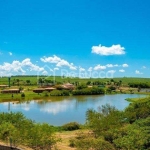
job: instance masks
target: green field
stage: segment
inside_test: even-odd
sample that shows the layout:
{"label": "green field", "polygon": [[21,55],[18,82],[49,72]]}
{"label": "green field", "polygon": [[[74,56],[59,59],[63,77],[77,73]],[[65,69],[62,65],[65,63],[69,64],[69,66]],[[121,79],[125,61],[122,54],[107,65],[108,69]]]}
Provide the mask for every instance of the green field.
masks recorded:
{"label": "green field", "polygon": [[[57,83],[65,83],[69,82],[72,83],[77,82],[85,84],[86,83],[89,81],[94,82],[94,81],[107,82],[111,82],[112,79],[107,78],[88,78],[84,79],[80,78],[65,78],[58,76],[54,77],[50,76],[48,77],[40,76],[42,77],[32,76],[12,76],[10,82],[11,80],[11,85],[13,85],[13,82],[16,86],[18,83],[17,81],[19,80],[19,85],[25,85],[28,83],[25,81],[30,80],[31,85],[37,85],[38,79],[41,78],[44,80],[46,79],[47,80],[55,81]],[[129,85],[127,84],[130,83],[134,83],[132,82],[141,83],[145,83],[150,84],[150,78],[136,78],[132,77],[128,78],[129,77],[125,77],[121,78],[113,78],[114,81],[117,82],[122,81],[122,85],[125,86]],[[0,78],[0,85],[4,84],[8,84],[8,77],[4,77]]]}

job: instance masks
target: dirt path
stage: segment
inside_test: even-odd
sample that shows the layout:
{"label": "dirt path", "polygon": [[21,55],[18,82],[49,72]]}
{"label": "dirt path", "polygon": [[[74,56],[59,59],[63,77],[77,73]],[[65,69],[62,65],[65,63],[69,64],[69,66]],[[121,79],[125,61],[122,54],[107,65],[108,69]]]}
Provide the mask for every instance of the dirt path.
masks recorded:
{"label": "dirt path", "polygon": [[78,132],[79,131],[67,131],[65,132],[58,133],[56,134],[60,139],[61,137],[61,143],[60,141],[57,145],[57,148],[60,150],[75,150],[75,148],[71,148],[69,145],[69,141],[70,139],[75,137]]}

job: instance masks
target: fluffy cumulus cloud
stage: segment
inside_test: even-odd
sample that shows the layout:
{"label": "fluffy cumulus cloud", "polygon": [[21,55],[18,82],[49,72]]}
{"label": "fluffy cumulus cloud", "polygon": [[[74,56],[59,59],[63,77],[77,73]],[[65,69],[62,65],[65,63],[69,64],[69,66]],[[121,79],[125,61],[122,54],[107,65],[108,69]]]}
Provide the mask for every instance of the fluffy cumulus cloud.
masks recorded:
{"label": "fluffy cumulus cloud", "polygon": [[126,71],[124,69],[120,69],[119,72],[124,73]]}
{"label": "fluffy cumulus cloud", "polygon": [[138,70],[137,71],[136,69],[135,74],[144,74]]}
{"label": "fluffy cumulus cloud", "polygon": [[95,66],[94,69],[95,70],[105,70],[106,68],[106,66],[103,66],[99,64],[100,65]]}
{"label": "fluffy cumulus cloud", "polygon": [[124,64],[121,66],[125,68],[130,66],[127,64]]}
{"label": "fluffy cumulus cloud", "polygon": [[44,68],[38,66],[32,63],[30,59],[28,58],[24,59],[24,60],[20,62],[20,61],[15,60],[11,63],[5,62],[1,65],[0,66],[0,76],[7,76],[17,74],[17,75],[19,74],[24,75],[22,74],[26,74],[27,71],[32,71],[39,72],[43,71],[41,72],[45,71]]}
{"label": "fluffy cumulus cloud", "polygon": [[51,63],[56,64],[57,67],[61,67],[64,66],[68,67],[72,70],[77,70],[77,68],[73,63],[69,63],[69,62],[63,59],[62,59],[59,57],[55,55],[51,56],[53,57],[44,57],[40,59],[41,61],[47,63]]}
{"label": "fluffy cumulus cloud", "polygon": [[86,71],[84,68],[80,67],[79,66],[79,71],[82,72]]}
{"label": "fluffy cumulus cloud", "polygon": [[122,46],[118,44],[119,45],[113,45],[110,47],[103,46],[101,45],[97,46],[93,46],[92,49],[92,53],[96,53],[95,54],[108,56],[109,55],[121,55],[125,54],[125,48],[124,47],[120,47]]}
{"label": "fluffy cumulus cloud", "polygon": [[113,74],[117,71],[114,70],[110,70],[107,72]]}
{"label": "fluffy cumulus cloud", "polygon": [[[107,64],[105,65],[98,65],[94,67],[94,70],[104,70],[108,68],[120,67],[122,65],[114,64]],[[88,70],[91,69],[90,67]]]}
{"label": "fluffy cumulus cloud", "polygon": [[94,69],[91,67],[89,67],[88,70],[90,72]]}

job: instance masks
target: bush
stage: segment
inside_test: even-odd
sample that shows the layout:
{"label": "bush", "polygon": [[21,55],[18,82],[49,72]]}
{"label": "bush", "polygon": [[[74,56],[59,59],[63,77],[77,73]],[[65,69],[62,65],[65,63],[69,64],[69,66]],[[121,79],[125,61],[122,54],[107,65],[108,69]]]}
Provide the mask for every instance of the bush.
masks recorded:
{"label": "bush", "polygon": [[58,90],[54,90],[50,92],[50,96],[62,96],[62,94],[63,96],[62,91]]}
{"label": "bush", "polygon": [[68,90],[64,90],[62,91],[63,95],[64,96],[69,96],[70,94]]}
{"label": "bush", "polygon": [[77,87],[78,91],[79,90],[87,88],[87,85],[83,84],[79,85]]}
{"label": "bush", "polygon": [[53,96],[69,96],[70,95],[69,91],[65,90],[54,90],[50,92],[50,95]]}
{"label": "bush", "polygon": [[129,87],[136,88],[140,88],[138,87],[143,88],[150,88],[150,84],[146,83],[128,83]]}
{"label": "bush", "polygon": [[106,91],[102,88],[95,87],[91,88],[85,88],[80,90],[76,90],[72,91],[72,94],[75,95],[95,95],[104,94],[105,92]]}
{"label": "bush", "polygon": [[80,129],[80,125],[76,122],[72,122],[68,123],[62,126],[65,131],[71,131]]}
{"label": "bush", "polygon": [[24,92],[23,94],[22,92],[21,97],[24,98],[25,96]]}
{"label": "bush", "polygon": [[73,148],[76,146],[75,141],[74,139],[70,139],[69,142],[69,146]]}
{"label": "bush", "polygon": [[48,91],[45,91],[43,92],[44,96],[48,96]]}

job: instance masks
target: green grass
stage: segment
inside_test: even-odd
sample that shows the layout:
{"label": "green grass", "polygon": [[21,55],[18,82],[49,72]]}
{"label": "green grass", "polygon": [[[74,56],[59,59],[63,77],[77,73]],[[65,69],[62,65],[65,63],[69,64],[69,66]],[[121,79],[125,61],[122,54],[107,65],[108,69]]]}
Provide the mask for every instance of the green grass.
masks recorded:
{"label": "green grass", "polygon": [[139,98],[127,98],[126,100],[130,102],[145,102],[149,100],[150,99],[150,95],[147,95],[147,96]]}
{"label": "green grass", "polygon": [[12,94],[0,94],[0,100],[1,102],[8,101],[13,101],[28,100],[43,99],[44,97],[44,95],[40,94],[39,95],[36,93],[34,93],[30,91],[31,92],[25,92],[25,98],[23,98],[21,97],[21,93],[17,94],[13,94],[13,96],[12,98]]}
{"label": "green grass", "polygon": [[[93,81],[91,82],[97,81],[106,82],[111,80],[107,78],[102,79],[98,78],[100,79],[92,78],[87,79],[73,78],[63,78],[59,76],[56,76],[55,79],[56,82],[60,82],[62,83],[71,82],[69,83],[77,82],[82,83],[84,84],[88,82],[86,81]],[[15,85],[18,85],[17,79],[21,80],[19,82],[20,85],[24,85],[26,84],[26,80],[30,80],[32,85],[37,85],[38,77],[36,76],[15,76],[11,77],[11,85],[13,85],[13,81]],[[119,82],[121,79],[123,87],[128,85],[128,83],[133,82],[142,83],[146,83],[150,84],[150,78],[136,78],[132,77],[130,78],[124,77],[122,78],[114,78],[112,79],[116,82]],[[8,79],[7,77],[4,77],[0,78],[0,85],[3,84],[9,85],[8,84]],[[50,76],[51,77],[42,77],[40,78],[45,78],[49,80],[54,80],[54,77]]]}

